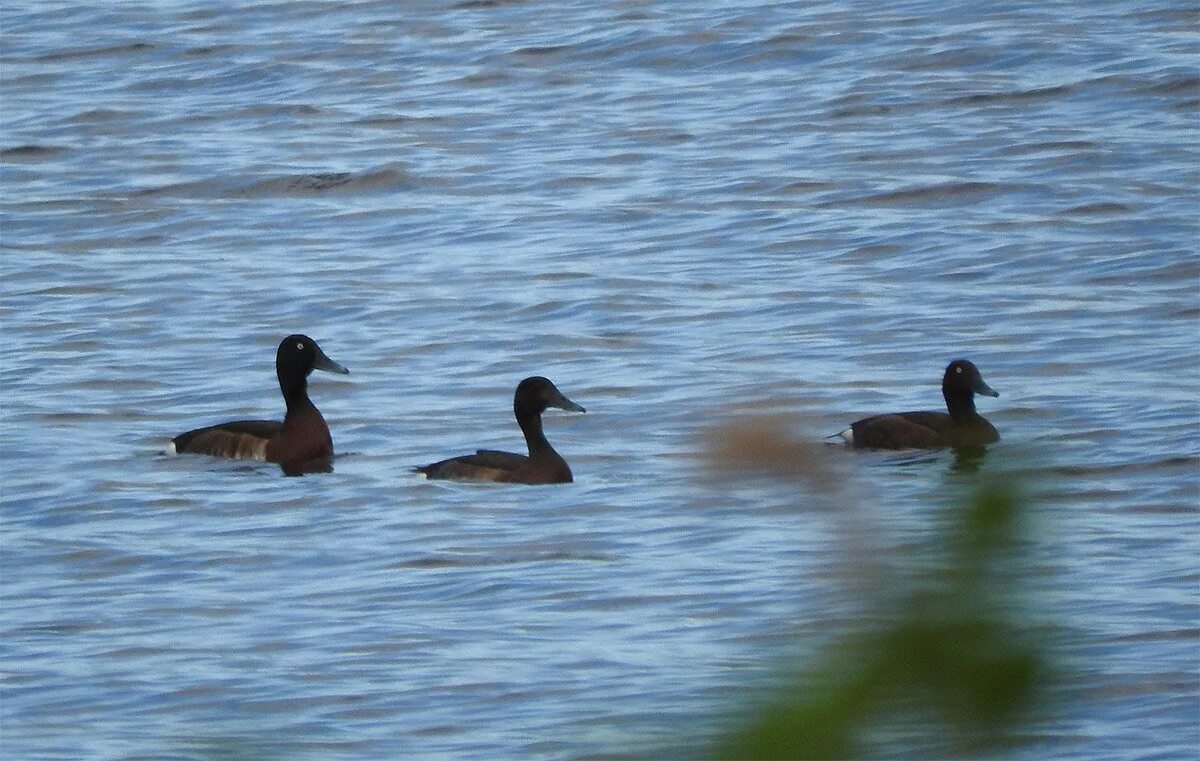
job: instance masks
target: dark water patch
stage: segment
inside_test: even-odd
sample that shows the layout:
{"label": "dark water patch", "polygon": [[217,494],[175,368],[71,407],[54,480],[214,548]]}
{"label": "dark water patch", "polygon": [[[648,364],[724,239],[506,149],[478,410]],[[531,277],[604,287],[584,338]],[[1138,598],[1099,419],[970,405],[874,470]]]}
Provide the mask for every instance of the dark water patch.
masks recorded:
{"label": "dark water patch", "polygon": [[166,96],[179,92],[188,90],[196,87],[197,83],[192,77],[164,77],[142,80],[128,88],[129,92],[146,94],[150,97],[160,94]]}
{"label": "dark water patch", "polygon": [[390,164],[360,173],[351,172],[313,173],[281,176],[258,180],[215,178],[171,184],[135,191],[135,197],[213,197],[246,198],[345,196],[389,191],[409,187],[413,181],[408,172],[398,165]]}
{"label": "dark water patch", "polygon": [[911,50],[894,59],[896,67],[900,70],[909,71],[937,71],[948,70],[952,71],[969,70],[990,64],[1004,54],[1004,48],[980,44],[967,47],[958,47],[930,53],[921,53],[913,54]]}
{"label": "dark water patch", "polygon": [[358,125],[383,129],[387,129],[412,126],[414,125],[435,127],[446,124],[448,120],[444,117],[434,116],[397,114],[393,115],[381,115],[363,118],[353,122]]}
{"label": "dark water patch", "polygon": [[465,556],[433,555],[396,563],[387,567],[392,570],[414,569],[427,570],[432,570],[448,568],[461,568],[484,564],[480,558]]}
{"label": "dark water patch", "polygon": [[148,391],[165,388],[168,386],[160,381],[152,379],[118,378],[90,378],[74,381],[65,385],[64,388],[72,388],[79,391],[85,391],[99,389],[128,392],[137,391]]}
{"label": "dark water patch", "polygon": [[225,117],[244,118],[255,120],[283,117],[296,118],[303,118],[336,115],[337,111],[319,106],[301,103],[267,104],[255,105],[238,111],[226,113]]}
{"label": "dark water patch", "polygon": [[850,157],[851,161],[867,164],[873,163],[878,164],[894,164],[902,161],[906,158],[904,153],[892,151],[876,151],[868,152],[858,153]]}
{"label": "dark water patch", "polygon": [[876,103],[869,103],[860,105],[840,107],[831,109],[827,114],[830,119],[852,119],[887,116],[892,114],[897,110],[897,106],[893,105]]}
{"label": "dark water patch", "polygon": [[445,599],[456,601],[471,601],[493,599],[498,600],[505,599],[508,594],[516,591],[520,586],[515,583],[501,581],[489,582],[479,582],[463,583],[451,585],[445,592]]}
{"label": "dark water patch", "polygon": [[1194,5],[1184,2],[1175,6],[1169,5],[1157,8],[1131,10],[1123,17],[1131,20],[1157,24],[1169,22],[1176,22],[1180,24],[1180,28],[1190,32],[1195,30],[1196,19],[1200,16],[1200,5]]}
{"label": "dark water patch", "polygon": [[499,8],[511,6],[517,6],[525,4],[528,0],[465,0],[454,5],[453,8],[463,10],[477,10]]}
{"label": "dark water patch", "polygon": [[33,162],[61,156],[70,152],[70,149],[61,146],[30,144],[0,150],[0,160],[11,161],[22,161]]}
{"label": "dark water patch", "polygon": [[10,640],[29,638],[69,636],[103,631],[115,628],[115,624],[111,622],[91,619],[83,619],[40,622],[23,624],[7,630],[5,634],[6,638]]}
{"label": "dark water patch", "polygon": [[584,272],[561,271],[563,272],[548,272],[539,274],[536,279],[540,282],[553,283],[582,281],[591,280],[595,276],[590,273]]}
{"label": "dark water patch", "polygon": [[[60,83],[65,78],[64,74],[57,72],[41,72],[17,75],[5,71],[4,82],[6,88],[17,88],[22,89],[30,87],[37,88],[48,88]],[[1,66],[4,59],[0,59]]]}
{"label": "dark water patch", "polygon": [[478,71],[458,78],[451,84],[472,87],[488,87],[505,84],[514,81],[514,76],[510,72],[491,69]]}
{"label": "dark water patch", "polygon": [[1138,208],[1130,205],[1114,202],[1097,202],[1073,207],[1060,211],[1059,215],[1080,217],[1095,216],[1121,216],[1138,212]]}
{"label": "dark water patch", "polygon": [[170,701],[187,700],[197,698],[203,698],[218,697],[228,693],[230,687],[229,683],[219,682],[221,683],[199,684],[177,689],[172,689],[162,693],[161,697],[165,700]]}
{"label": "dark water patch", "polygon": [[1069,152],[1089,150],[1096,150],[1100,148],[1100,144],[1086,140],[1060,140],[1052,141],[1026,143],[1005,147],[998,151],[999,155],[1009,156],[1048,153]]}
{"label": "dark water patch", "polygon": [[521,48],[513,51],[513,55],[523,57],[543,57],[556,55],[573,49],[573,45],[551,45],[547,46],[533,46]]}
{"label": "dark water patch", "polygon": [[1134,642],[1177,641],[1200,642],[1200,628],[1179,628],[1181,629],[1149,630],[1113,637],[1111,641],[1120,642]]}
{"label": "dark water patch", "polygon": [[838,187],[837,183],[829,181],[806,180],[804,181],[795,181],[784,184],[778,188],[778,192],[785,194],[804,194],[832,190]]}
{"label": "dark water patch", "polygon": [[401,709],[394,707],[357,707],[349,709],[329,711],[329,716],[336,719],[353,721],[391,719],[395,718]]}
{"label": "dark water patch", "polygon": [[1180,469],[1194,469],[1200,467],[1200,455],[1181,455],[1143,462],[1132,462],[1109,464],[1079,464],[1051,466],[1039,471],[1043,474],[1069,477],[1111,475],[1126,473],[1149,473],[1165,471],[1174,471]]}
{"label": "dark water patch", "polygon": [[997,104],[1002,105],[1033,100],[1040,100],[1056,98],[1070,94],[1075,88],[1071,85],[1058,85],[1038,88],[991,93],[977,93],[948,99],[945,103],[949,105],[988,105]]}
{"label": "dark water patch", "polygon": [[67,564],[73,564],[89,562],[96,562],[105,561],[113,557],[112,551],[105,549],[86,549],[65,552],[53,556],[54,560]]}
{"label": "dark water patch", "polygon": [[[279,761],[283,759],[294,759],[298,760],[361,757],[374,751],[379,754],[379,740],[334,740],[304,739],[305,731],[317,731],[310,727],[299,727],[288,739],[277,739],[266,732],[242,734],[224,733],[215,730],[207,733],[202,729],[197,729],[164,748],[155,750],[153,754],[142,757],[121,756],[124,761],[148,761],[160,759],[167,761],[193,761],[197,759],[256,759],[262,761]],[[293,715],[297,707],[282,705],[277,710],[264,711],[273,714]]]}
{"label": "dark water patch", "polygon": [[210,619],[222,619],[233,618],[245,615],[249,609],[244,606],[229,604],[216,604],[209,606],[175,606],[147,608],[145,612],[147,616],[172,618],[176,617]]}
{"label": "dark water patch", "polygon": [[229,554],[208,558],[197,563],[196,568],[226,568],[242,566],[249,567],[264,567],[269,566],[279,561],[280,556],[266,553],[249,553],[247,554]]}
{"label": "dark water patch", "polygon": [[116,45],[78,48],[40,55],[34,58],[34,60],[45,62],[63,61],[90,58],[104,58],[144,53],[158,49],[157,44],[146,42],[132,42]]}
{"label": "dark water patch", "polygon": [[34,415],[34,418],[40,421],[48,423],[79,423],[93,421],[113,420],[113,415],[107,412],[46,412]]}
{"label": "dark water patch", "polygon": [[536,188],[547,190],[569,190],[579,188],[585,188],[609,186],[619,183],[618,179],[608,176],[597,176],[573,175],[551,179],[537,184]]}
{"label": "dark water patch", "polygon": [[113,123],[122,124],[130,122],[137,122],[151,115],[150,112],[144,111],[123,110],[110,108],[93,108],[75,114],[67,119],[72,123],[82,124],[99,123]]}
{"label": "dark water patch", "polygon": [[1141,86],[1138,91],[1143,93],[1157,95],[1190,95],[1194,97],[1200,94],[1200,75],[1190,74],[1189,75],[1165,77],[1151,84]]}
{"label": "dark water patch", "polygon": [[1012,192],[1015,188],[1003,184],[988,182],[950,182],[940,184],[912,187],[881,193],[848,198],[821,203],[821,207],[860,206],[930,206],[966,203],[979,203],[1006,192]]}
{"label": "dark water patch", "polygon": [[1108,684],[1088,688],[1084,690],[1089,697],[1102,700],[1133,696],[1155,695],[1167,691],[1173,692],[1186,686],[1194,688],[1194,675],[1182,672],[1160,672],[1140,675],[1136,681],[1115,681]]}
{"label": "dark water patch", "polygon": [[273,713],[278,712],[290,712],[306,708],[335,706],[341,704],[354,704],[366,700],[365,695],[331,694],[315,698],[293,698],[257,699],[244,701],[240,707],[248,711]]}
{"label": "dark water patch", "polygon": [[389,570],[414,569],[430,570],[489,566],[503,566],[561,562],[615,562],[616,558],[605,554],[587,553],[565,550],[526,553],[493,555],[462,555],[440,554],[411,559],[388,566]]}
{"label": "dark water patch", "polygon": [[624,131],[623,136],[635,141],[650,144],[680,144],[694,141],[697,137],[689,132],[659,127],[638,127]]}
{"label": "dark water patch", "polygon": [[295,649],[295,643],[288,640],[274,639],[255,643],[248,651],[257,654],[269,654],[280,653]]}
{"label": "dark water patch", "polygon": [[410,181],[407,173],[397,166],[386,166],[362,173],[345,172],[304,174],[273,178],[256,182],[233,194],[242,197],[275,196],[300,196],[329,194],[350,195],[358,193],[367,193],[400,188]]}
{"label": "dark water patch", "polygon": [[178,654],[179,649],[175,648],[144,646],[126,646],[97,653],[96,657],[102,660],[125,660],[129,659],[136,660],[161,656]]}
{"label": "dark water patch", "polygon": [[1135,185],[1133,189],[1137,195],[1142,196],[1166,198],[1186,198],[1191,191],[1190,188],[1175,183],[1159,182],[1140,182]]}
{"label": "dark water patch", "polygon": [[233,51],[241,50],[240,46],[229,44],[217,44],[213,45],[208,45],[191,47],[182,51],[182,55],[190,57],[205,57],[219,55],[225,56],[227,59]]}
{"label": "dark water patch", "polygon": [[1200,515],[1200,505],[1194,504],[1150,504],[1136,505],[1123,511],[1133,514],[1162,515]]}

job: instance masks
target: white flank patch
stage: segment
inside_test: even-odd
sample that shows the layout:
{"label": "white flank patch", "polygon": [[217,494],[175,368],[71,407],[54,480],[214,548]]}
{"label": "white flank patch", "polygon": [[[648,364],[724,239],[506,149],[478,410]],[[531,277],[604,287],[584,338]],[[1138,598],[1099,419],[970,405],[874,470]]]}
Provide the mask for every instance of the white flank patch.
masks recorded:
{"label": "white flank patch", "polygon": [[167,444],[163,451],[163,455],[176,455],[177,453],[176,446],[173,440]]}
{"label": "white flank patch", "polygon": [[854,434],[852,428],[848,428],[838,434],[847,444],[854,444]]}

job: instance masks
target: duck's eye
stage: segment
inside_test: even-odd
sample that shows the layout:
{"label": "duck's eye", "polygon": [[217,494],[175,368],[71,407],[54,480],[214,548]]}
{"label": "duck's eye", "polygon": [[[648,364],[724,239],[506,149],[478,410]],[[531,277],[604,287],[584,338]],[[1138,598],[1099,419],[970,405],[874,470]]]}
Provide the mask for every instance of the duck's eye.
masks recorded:
{"label": "duck's eye", "polygon": [[303,350],[304,349],[304,345],[302,342],[298,342],[295,347],[299,350]]}
{"label": "duck's eye", "polygon": [[957,367],[956,369],[956,373],[960,374],[963,372],[963,368],[961,367]]}

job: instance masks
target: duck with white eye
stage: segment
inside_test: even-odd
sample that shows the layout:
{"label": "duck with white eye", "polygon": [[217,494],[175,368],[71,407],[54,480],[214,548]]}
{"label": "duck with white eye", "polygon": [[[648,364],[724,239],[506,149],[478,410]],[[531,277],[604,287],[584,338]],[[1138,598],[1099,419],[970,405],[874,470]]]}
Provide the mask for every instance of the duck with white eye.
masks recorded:
{"label": "duck with white eye", "polygon": [[952,447],[959,448],[979,448],[1000,440],[1000,436],[996,428],[976,411],[974,398],[976,394],[992,397],[1000,396],[983,379],[977,367],[969,360],[959,359],[951,362],[946,368],[942,382],[942,392],[949,413],[930,411],[901,412],[877,415],[856,421],[838,435],[849,445],[859,448],[910,449]]}
{"label": "duck with white eye", "polygon": [[254,460],[278,463],[288,475],[330,470],[334,454],[332,439],[327,425],[320,412],[308,397],[307,378],[314,369],[341,374],[350,373],[346,368],[326,356],[314,340],[304,335],[295,334],[284,338],[277,349],[276,364],[277,379],[287,408],[283,421],[255,420],[234,421],[192,430],[176,436],[167,447],[167,453],[193,453],[233,459]]}

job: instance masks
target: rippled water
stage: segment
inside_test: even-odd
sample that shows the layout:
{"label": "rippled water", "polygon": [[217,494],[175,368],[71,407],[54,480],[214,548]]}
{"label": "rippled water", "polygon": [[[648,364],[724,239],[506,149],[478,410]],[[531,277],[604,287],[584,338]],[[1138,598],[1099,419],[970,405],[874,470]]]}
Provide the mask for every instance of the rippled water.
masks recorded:
{"label": "rippled water", "polygon": [[[0,168],[3,183],[2,448],[3,489],[2,739],[4,758],[210,758],[231,750],[261,757],[583,758],[703,743],[744,687],[769,670],[780,645],[865,615],[837,571],[851,562],[825,498],[785,485],[725,483],[702,472],[703,434],[742,413],[781,415],[814,440],[869,412],[939,406],[938,377],[949,358],[972,357],[1001,398],[979,403],[1003,434],[983,469],[1024,473],[1036,500],[1037,599],[1068,663],[1058,716],[1032,734],[1029,757],[1181,757],[1200,748],[1200,297],[1196,9],[1168,3],[898,3],[868,12],[850,3],[646,3],[441,2],[44,4],[4,11]],[[294,479],[269,466],[158,454],[171,435],[207,422],[282,414],[271,361],[280,336],[305,331],[353,374],[311,382],[340,454],[334,474]],[[516,381],[545,373],[589,413],[547,415],[548,436],[574,467],[576,484],[550,489],[424,482],[408,466],[482,447],[521,449],[509,406]],[[903,548],[928,536],[937,509],[959,499],[952,456],[836,453],[834,462],[882,548]]]}

